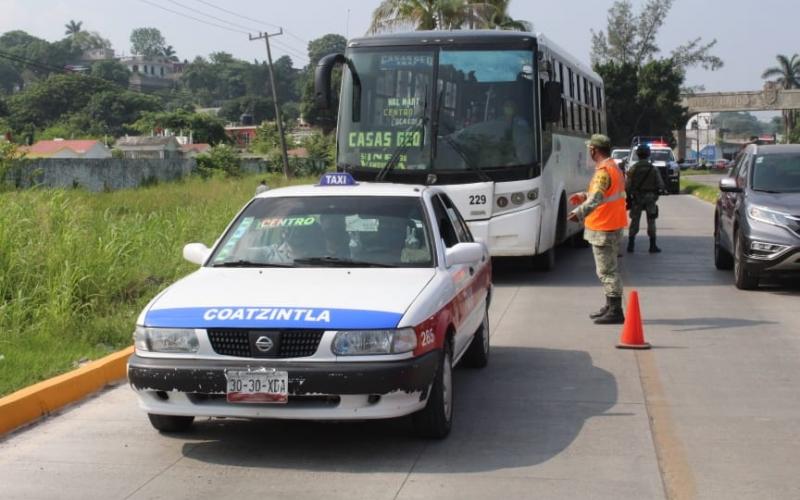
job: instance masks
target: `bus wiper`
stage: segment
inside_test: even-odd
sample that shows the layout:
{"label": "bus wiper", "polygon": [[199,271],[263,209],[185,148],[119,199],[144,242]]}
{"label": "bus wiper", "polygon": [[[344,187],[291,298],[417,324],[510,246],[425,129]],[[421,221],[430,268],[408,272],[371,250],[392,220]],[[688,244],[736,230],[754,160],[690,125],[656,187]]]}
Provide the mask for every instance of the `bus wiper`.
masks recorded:
{"label": "bus wiper", "polygon": [[481,180],[485,182],[492,182],[492,178],[480,167],[472,163],[461,147],[454,139],[449,136],[442,136],[442,138],[462,159],[467,167],[471,170],[477,172]]}
{"label": "bus wiper", "polygon": [[295,267],[291,264],[269,263],[249,261],[250,260],[238,260],[234,261],[231,261],[214,264],[210,267],[222,267],[233,268],[237,267],[246,268],[279,267],[286,268],[291,267]]}
{"label": "bus wiper", "polygon": [[327,256],[325,257],[317,257],[296,259],[293,261],[297,264],[306,265],[328,265],[340,267],[374,267],[387,268],[398,267],[393,265],[373,262],[348,259]]}
{"label": "bus wiper", "polygon": [[386,177],[396,166],[399,162],[400,156],[411,147],[413,132],[419,129],[422,133],[421,144],[424,144],[424,127],[428,120],[427,116],[428,102],[428,90],[426,85],[425,92],[425,100],[423,105],[422,116],[420,116],[419,121],[406,129],[402,135],[403,139],[403,143],[397,146],[393,154],[382,169],[376,174],[375,182],[382,182]]}

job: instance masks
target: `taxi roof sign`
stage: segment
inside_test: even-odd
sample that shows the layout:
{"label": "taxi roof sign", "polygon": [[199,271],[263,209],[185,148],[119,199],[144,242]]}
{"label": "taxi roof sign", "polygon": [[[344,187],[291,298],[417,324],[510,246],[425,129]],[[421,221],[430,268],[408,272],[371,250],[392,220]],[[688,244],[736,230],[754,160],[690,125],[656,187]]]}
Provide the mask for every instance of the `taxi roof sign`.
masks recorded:
{"label": "taxi roof sign", "polygon": [[319,186],[353,186],[358,184],[349,172],[329,172],[322,175],[320,179]]}

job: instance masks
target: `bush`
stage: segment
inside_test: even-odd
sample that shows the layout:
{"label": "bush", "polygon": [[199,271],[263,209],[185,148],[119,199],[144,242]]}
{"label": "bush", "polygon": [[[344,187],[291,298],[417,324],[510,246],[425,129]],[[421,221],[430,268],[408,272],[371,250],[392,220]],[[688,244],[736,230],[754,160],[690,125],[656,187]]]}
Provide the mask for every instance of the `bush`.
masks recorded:
{"label": "bush", "polygon": [[237,152],[232,147],[222,144],[213,147],[209,153],[203,153],[197,156],[197,171],[201,177],[206,178],[221,175],[229,177],[239,177],[241,174],[241,167],[240,158]]}

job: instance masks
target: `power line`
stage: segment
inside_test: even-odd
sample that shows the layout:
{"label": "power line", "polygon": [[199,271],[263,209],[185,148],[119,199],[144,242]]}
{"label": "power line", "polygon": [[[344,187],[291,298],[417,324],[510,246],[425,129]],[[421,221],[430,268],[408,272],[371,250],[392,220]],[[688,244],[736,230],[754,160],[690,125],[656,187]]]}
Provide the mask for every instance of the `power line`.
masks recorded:
{"label": "power line", "polygon": [[[204,0],[195,0],[198,2],[218,10],[234,16],[243,19],[260,24],[271,26],[277,28],[282,28],[278,25],[261,20],[242,15],[234,11],[229,10],[218,6],[208,1]],[[288,31],[284,30],[284,33],[305,44],[310,42]]]}
{"label": "power line", "polygon": [[[219,24],[196,17],[189,14],[156,4],[148,0],[138,0],[141,2],[151,6],[200,23],[222,29],[231,32],[240,34],[249,35],[249,31],[244,31],[240,29]],[[292,48],[276,42],[276,45],[285,51],[293,55],[301,61],[310,62],[307,57]],[[248,29],[247,27],[234,23],[225,20],[201,11],[195,11],[204,16],[238,27]],[[185,9],[190,8],[173,0],[167,0]]]}

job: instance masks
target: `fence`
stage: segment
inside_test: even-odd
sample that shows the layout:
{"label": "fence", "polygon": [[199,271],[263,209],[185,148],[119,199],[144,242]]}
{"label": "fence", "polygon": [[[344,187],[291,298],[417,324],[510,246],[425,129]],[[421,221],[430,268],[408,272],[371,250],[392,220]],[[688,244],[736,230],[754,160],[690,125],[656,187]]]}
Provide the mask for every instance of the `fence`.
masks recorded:
{"label": "fence", "polygon": [[[196,159],[131,159],[109,158],[107,159],[36,159],[20,161],[10,169],[6,176],[6,180],[18,188],[23,189],[38,186],[49,188],[82,188],[91,191],[105,191],[134,188],[151,183],[173,181],[188,176],[197,169]],[[325,162],[306,159],[291,158],[290,166],[295,175],[315,175],[325,170]],[[240,168],[243,173],[250,174],[283,171],[280,164],[274,165],[262,159],[246,158],[241,161]]]}

